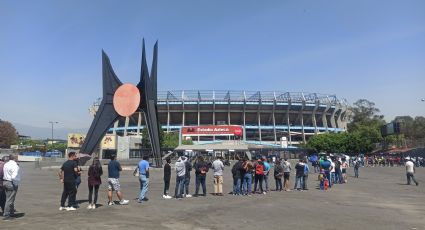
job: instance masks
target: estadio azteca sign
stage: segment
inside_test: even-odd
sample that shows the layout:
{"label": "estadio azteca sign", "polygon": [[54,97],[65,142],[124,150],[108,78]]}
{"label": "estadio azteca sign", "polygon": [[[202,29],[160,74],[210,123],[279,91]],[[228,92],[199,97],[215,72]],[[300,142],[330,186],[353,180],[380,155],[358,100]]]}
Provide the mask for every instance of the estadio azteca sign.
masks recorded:
{"label": "estadio azteca sign", "polygon": [[243,132],[242,128],[241,126],[233,125],[221,125],[219,126],[195,126],[183,127],[182,130],[182,135],[185,136],[242,136]]}

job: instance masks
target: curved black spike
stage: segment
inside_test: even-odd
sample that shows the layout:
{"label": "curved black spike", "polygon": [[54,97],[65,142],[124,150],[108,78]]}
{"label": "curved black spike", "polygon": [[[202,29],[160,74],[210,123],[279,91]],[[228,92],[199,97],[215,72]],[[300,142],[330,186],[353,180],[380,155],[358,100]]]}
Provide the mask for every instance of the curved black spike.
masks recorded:
{"label": "curved black spike", "polygon": [[86,136],[86,138],[80,150],[81,153],[92,154],[101,139],[114,122],[119,118],[118,114],[115,110],[113,106],[113,97],[114,93],[118,87],[122,85],[121,81],[118,78],[114,72],[109,59],[105,52],[102,49],[102,64],[103,86],[103,97],[100,105],[94,119]]}

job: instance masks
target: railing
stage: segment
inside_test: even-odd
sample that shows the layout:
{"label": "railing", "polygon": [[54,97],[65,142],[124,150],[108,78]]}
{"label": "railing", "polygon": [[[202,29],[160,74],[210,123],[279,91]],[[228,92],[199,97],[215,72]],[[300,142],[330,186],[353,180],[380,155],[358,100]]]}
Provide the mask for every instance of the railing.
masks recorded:
{"label": "railing", "polygon": [[214,90],[176,90],[174,91],[158,91],[158,101],[178,102],[183,101],[269,101],[284,102],[303,103],[301,102],[310,103],[314,103],[335,105],[348,106],[346,99],[339,99],[334,95],[320,94],[316,93],[298,92],[270,91],[236,91]]}

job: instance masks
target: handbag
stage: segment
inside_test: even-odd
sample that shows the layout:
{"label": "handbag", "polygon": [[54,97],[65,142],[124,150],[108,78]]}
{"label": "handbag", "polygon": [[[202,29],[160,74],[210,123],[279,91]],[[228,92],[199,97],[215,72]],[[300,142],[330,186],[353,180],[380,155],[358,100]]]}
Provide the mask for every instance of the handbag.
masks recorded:
{"label": "handbag", "polygon": [[138,177],[139,177],[140,173],[139,175],[139,169],[140,168],[136,167],[133,173],[133,176]]}

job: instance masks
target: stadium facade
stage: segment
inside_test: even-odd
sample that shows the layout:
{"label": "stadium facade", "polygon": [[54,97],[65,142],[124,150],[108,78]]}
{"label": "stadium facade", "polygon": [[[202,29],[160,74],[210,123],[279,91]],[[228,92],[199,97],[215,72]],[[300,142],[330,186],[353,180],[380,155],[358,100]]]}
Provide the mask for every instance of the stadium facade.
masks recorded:
{"label": "stadium facade", "polygon": [[[346,100],[338,98],[334,95],[329,95],[313,93],[271,91],[224,91],[202,90],[178,90],[174,91],[158,91],[157,105],[159,122],[162,129],[169,132],[181,132],[183,127],[222,125],[234,125],[241,126],[243,130],[241,137],[231,136],[205,136],[191,137],[194,142],[204,142],[220,140],[227,140],[233,138],[239,138],[246,142],[278,144],[282,137],[286,137],[289,145],[296,145],[306,142],[312,135],[328,132],[344,132],[347,128],[347,121],[350,114],[349,106]],[[136,113],[132,117],[118,120],[109,131],[120,135],[139,134],[144,127],[145,122],[143,113]]]}

